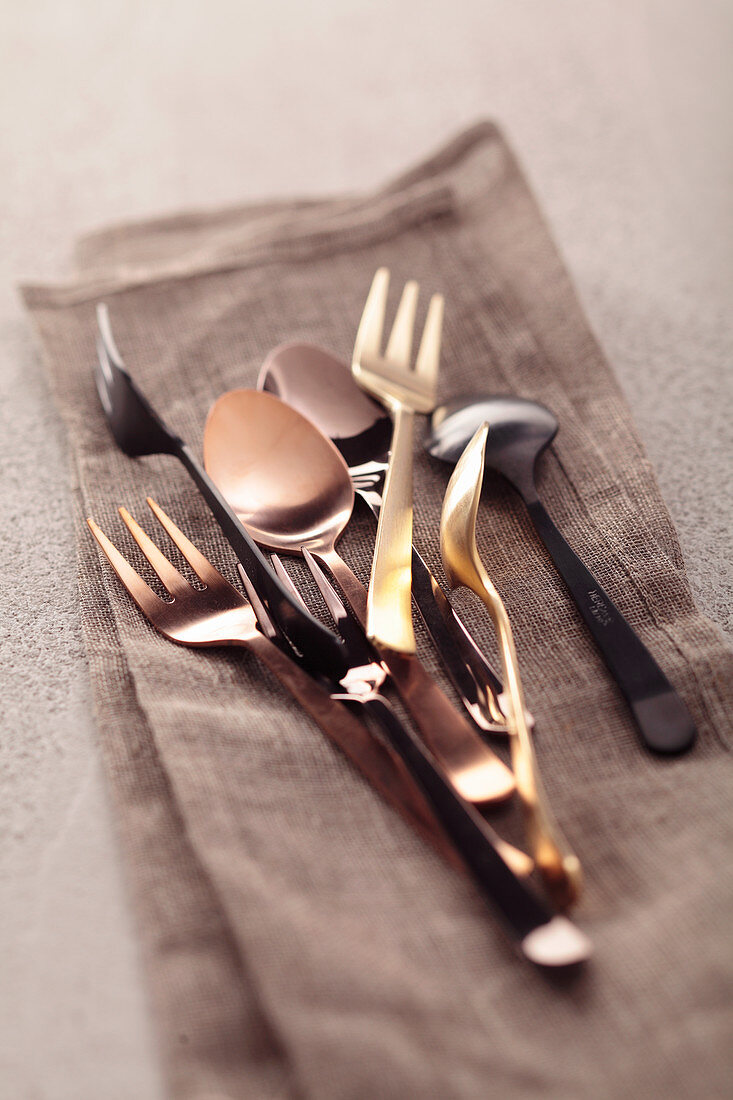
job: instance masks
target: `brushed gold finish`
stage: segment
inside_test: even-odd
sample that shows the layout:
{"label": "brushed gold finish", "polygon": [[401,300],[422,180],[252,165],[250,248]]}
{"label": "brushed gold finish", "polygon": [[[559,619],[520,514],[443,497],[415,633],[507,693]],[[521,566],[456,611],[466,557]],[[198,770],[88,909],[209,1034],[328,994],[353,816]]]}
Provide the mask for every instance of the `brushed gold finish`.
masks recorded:
{"label": "brushed gold finish", "polygon": [[[335,548],[350,516],[355,494],[347,465],[330,440],[299,412],[266,392],[236,389],[221,396],[210,409],[204,432],[204,458],[207,472],[250,533],[263,547],[291,554],[301,554],[304,547],[328,566],[363,625],[367,616],[367,592]],[[379,653],[425,741],[460,794],[470,802],[498,801],[512,794],[516,783],[510,769],[497,757],[474,728],[453,705],[416,657],[383,648]]]}
{"label": "brushed gold finish", "polygon": [[541,782],[529,728],[512,631],[506,609],[479,556],[475,535],[476,521],[483,479],[486,441],[489,428],[485,423],[475,434],[457,464],[446,491],[441,518],[441,556],[450,588],[467,587],[483,600],[494,622],[504,671],[506,703],[505,710],[509,729],[512,760],[518,791],[523,808],[531,853],[551,895],[559,906],[566,907],[576,901],[581,890],[582,874],[578,859],[571,851],[552,816]]}
{"label": "brushed gold finish", "polygon": [[[120,515],[172,598],[164,601],[146,583],[94,521],[88,517],[87,524],[124,587],[153,626],[172,641],[191,647],[242,646],[255,654],[380,793],[447,861],[461,869],[462,865],[434,817],[422,793],[397,754],[366,728],[353,714],[310,677],[258,629],[254,607],[216,569],[151,498],[146,500],[151,510],[206,588],[194,589],[155,545],[126,509],[119,508]],[[532,870],[530,858],[512,848],[510,853],[519,874]],[[248,586],[254,601],[258,597]],[[260,614],[266,614],[258,600]]]}
{"label": "brushed gold finish", "polygon": [[396,652],[412,654],[415,650],[411,600],[413,422],[415,412],[429,414],[435,406],[443,314],[443,296],[436,293],[431,299],[414,370],[410,369],[414,324],[419,287],[412,280],[405,285],[384,356],[381,349],[390,274],[386,268],[380,268],[374,277],[356,336],[352,360],[352,373],[359,385],[386,407],[393,417],[393,433],[369,586],[367,610],[367,633],[371,640]]}

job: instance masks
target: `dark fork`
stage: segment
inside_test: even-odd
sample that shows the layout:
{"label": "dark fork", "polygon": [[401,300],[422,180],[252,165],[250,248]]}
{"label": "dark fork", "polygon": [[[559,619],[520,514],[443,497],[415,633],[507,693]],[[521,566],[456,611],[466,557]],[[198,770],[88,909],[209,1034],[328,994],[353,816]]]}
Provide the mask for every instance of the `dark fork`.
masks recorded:
{"label": "dark fork", "polygon": [[[509,933],[528,959],[540,965],[562,966],[580,962],[589,957],[592,948],[586,936],[564,916],[556,915],[516,873],[528,872],[531,862],[528,857],[502,840],[472,806],[463,800],[417,737],[402,723],[381,691],[387,675],[358,622],[349,612],[313,556],[304,548],[304,557],[345,644],[350,667],[333,694],[333,698],[358,704],[374,717],[392,748],[397,752],[420,787],[433,812],[482,894],[496,909]],[[280,559],[273,555],[273,563],[281,579],[290,585],[293,594],[300,598]]]}
{"label": "dark fork", "polygon": [[100,399],[112,433],[119,447],[130,457],[161,454],[171,455],[181,462],[198,487],[222,531],[267,607],[289,642],[293,644],[310,670],[329,676],[344,669],[345,660],[341,641],[297,602],[277,578],[264,556],[184,441],[169,429],[133,381],[125,367],[112,335],[107,307],[100,303],[97,307],[98,336],[97,341],[98,362],[95,368],[95,380]]}

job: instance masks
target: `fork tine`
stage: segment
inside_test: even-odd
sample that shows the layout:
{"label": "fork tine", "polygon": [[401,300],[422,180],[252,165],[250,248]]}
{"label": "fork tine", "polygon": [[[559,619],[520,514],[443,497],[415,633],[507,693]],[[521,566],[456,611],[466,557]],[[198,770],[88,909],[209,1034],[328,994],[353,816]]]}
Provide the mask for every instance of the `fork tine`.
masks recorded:
{"label": "fork tine", "polygon": [[237,563],[237,568],[251,605],[263,634],[272,641],[283,636],[275,624],[267,611],[252,582],[241,563]]}
{"label": "fork tine", "polygon": [[274,569],[278,577],[291,594],[305,610],[308,610],[301,594],[296,587],[279,556],[273,553],[270,557]]}
{"label": "fork tine", "polygon": [[367,639],[362,625],[351,609],[346,606],[317,560],[307,548],[303,547],[302,552],[307,565],[317,585],[340,634],[354,658],[365,663],[371,663],[376,657]]}
{"label": "fork tine", "polygon": [[320,565],[309,550],[303,546],[302,550],[304,559],[319,589],[329,611],[336,623],[347,616],[347,610],[335,589],[326,576]]}
{"label": "fork tine", "polygon": [[437,385],[439,367],[444,306],[444,299],[442,294],[434,294],[431,299],[416,361],[415,370],[422,380],[435,392]]}
{"label": "fork tine", "polygon": [[123,585],[144,614],[152,618],[155,614],[165,610],[169,605],[153,592],[99,527],[92,518],[88,516],[87,523],[94,537]]}
{"label": "fork tine", "polygon": [[167,590],[174,598],[186,596],[193,590],[186,580],[168,560],[124,507],[119,507],[118,512],[145,556]]}
{"label": "fork tine", "polygon": [[230,584],[213,565],[195,546],[172,521],[157,503],[152,498],[147,497],[146,502],[173,542],[199,578],[204,584],[210,587],[216,584],[225,586]]}
{"label": "fork tine", "polygon": [[379,268],[374,277],[361,318],[354,345],[353,360],[354,364],[358,365],[363,356],[368,355],[378,356],[380,351],[386,308],[390,274],[388,268]]}
{"label": "fork tine", "polygon": [[405,284],[388,342],[385,357],[388,361],[398,364],[405,369],[409,369],[411,354],[416,310],[419,292],[419,285],[415,280],[410,280]]}

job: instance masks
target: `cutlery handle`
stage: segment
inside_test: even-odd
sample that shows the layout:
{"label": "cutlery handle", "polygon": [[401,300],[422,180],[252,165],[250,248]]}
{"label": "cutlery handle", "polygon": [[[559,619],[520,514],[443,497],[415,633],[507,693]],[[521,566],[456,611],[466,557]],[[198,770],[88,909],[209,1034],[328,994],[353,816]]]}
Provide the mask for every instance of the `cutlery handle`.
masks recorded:
{"label": "cutlery handle", "polygon": [[526,718],[526,708],[511,624],[503,602],[480,560],[476,565],[478,584],[473,589],[486,605],[496,628],[509,702],[509,726],[512,763],[526,824],[530,850],[551,897],[561,910],[578,901],[582,886],[582,873],[579,861],[570,848],[554,818],[544,791]]}
{"label": "cutlery handle", "polygon": [[413,546],[412,557],[412,592],[423,621],[448,674],[471,717],[484,730],[506,730],[507,723],[498,701],[503,689],[501,682],[456,612],[418,551]]}
{"label": "cutlery handle", "polygon": [[405,653],[415,653],[415,640],[412,622],[411,589],[412,523],[412,501],[413,489],[412,462],[414,413],[398,403],[393,410],[394,424],[382,506],[380,511],[368,594],[367,617],[367,633],[370,639],[393,650]]}
{"label": "cutlery handle", "polygon": [[263,634],[246,638],[246,648],[258,657],[362,774],[417,832],[451,863],[456,864],[455,855],[437,824],[431,808],[400,757],[391,747],[378,739],[341,703],[337,701]]}
{"label": "cutlery handle", "polygon": [[517,787],[512,773],[485,743],[476,731],[451,702],[426,669],[417,659],[404,654],[380,650],[380,654],[404,703],[418,727],[427,746],[446,770],[457,791],[469,802],[499,801],[509,797]]}
{"label": "cutlery handle", "polygon": [[[478,732],[454,706],[417,657],[379,648],[379,656],[392,677],[394,684],[419,728],[426,744],[439,761],[460,794],[470,802],[498,801],[509,796],[515,787],[512,773],[484,742]],[[344,592],[357,618],[364,625],[366,617],[366,589],[334,549],[316,555],[327,566]]]}
{"label": "cutlery handle", "polygon": [[[477,812],[458,795],[450,782],[407,728],[399,720],[385,699],[376,694],[362,701],[374,716],[393,747],[399,754],[422,789],[435,815],[482,894],[496,909],[510,935],[523,946],[532,933],[558,920],[529,887],[518,878],[499,853],[496,845],[502,843]],[[575,962],[587,957],[589,944],[568,921],[568,928],[577,934],[573,958],[562,958],[562,963]],[[545,957],[543,962],[557,965]]]}
{"label": "cutlery handle", "polygon": [[[412,551],[412,594],[427,630],[450,678],[468,712],[479,727],[485,730],[506,730],[506,719],[497,700],[503,689],[500,681],[414,545]],[[381,493],[373,489],[356,489],[373,514],[378,519],[382,501]]]}
{"label": "cutlery handle", "polygon": [[638,636],[581,560],[566,541],[540,501],[530,501],[527,506],[532,521],[576,603],[610,671],[628,702],[646,747],[660,753],[678,753],[690,748],[695,739],[696,731],[692,718],[683,702]]}

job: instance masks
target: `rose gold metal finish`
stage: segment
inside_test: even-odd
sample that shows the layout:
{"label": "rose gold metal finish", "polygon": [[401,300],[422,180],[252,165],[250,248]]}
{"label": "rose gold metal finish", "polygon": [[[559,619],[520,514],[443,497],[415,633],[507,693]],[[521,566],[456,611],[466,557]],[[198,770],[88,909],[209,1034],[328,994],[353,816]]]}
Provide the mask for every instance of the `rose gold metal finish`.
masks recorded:
{"label": "rose gold metal finish", "polygon": [[555,821],[542,785],[529,727],[512,631],[506,609],[479,556],[475,535],[476,521],[484,471],[484,456],[489,425],[483,425],[476,433],[456,465],[445,494],[441,522],[441,554],[447,579],[453,589],[463,586],[477,594],[484,602],[494,623],[503,665],[507,716],[513,765],[525,819],[530,850],[549,891],[557,905],[564,908],[578,900],[582,886],[582,874],[579,860],[573,853]]}
{"label": "rose gold metal finish", "polygon": [[[360,388],[347,365],[322,348],[304,343],[288,343],[275,348],[265,359],[258,378],[257,389],[272,393],[302,413],[334,443],[347,464],[356,492],[378,519],[388,461],[393,422],[389,414]],[[412,560],[412,596],[420,611],[433,643],[473,721],[485,732],[506,732],[506,721],[497,699],[502,689],[485,657],[413,545]]]}
{"label": "rose gold metal finish", "polygon": [[[379,695],[388,675],[387,670],[375,655],[373,660],[352,670],[347,679],[355,678],[357,689],[352,681],[349,698],[355,702],[363,704],[372,693]],[[534,868],[534,860],[524,852],[503,840],[476,811],[472,810],[477,825],[514,873],[522,877],[529,875]],[[313,555],[306,549],[304,555],[306,563],[319,589],[332,618],[339,626],[339,630],[344,633],[340,620],[340,616],[348,616],[345,606]],[[277,575],[294,597],[307,607],[278,555],[272,554],[272,563]],[[340,682],[346,689],[348,680],[344,679]]]}
{"label": "rose gold metal finish", "polygon": [[[367,591],[335,550],[336,544],[350,517],[355,495],[348,469],[335,446],[305,417],[272,395],[260,391],[235,390],[220,397],[209,412],[204,434],[205,468],[249,532],[263,547],[291,554],[300,554],[303,546],[326,564],[344,591],[356,615],[365,623]],[[460,794],[471,802],[495,801],[508,797],[516,786],[513,775],[456,709],[417,659],[385,650],[379,652],[425,740]]]}
{"label": "rose gold metal finish", "polygon": [[352,374],[359,385],[388,409],[393,419],[393,432],[368,594],[367,633],[372,640],[394,651],[410,654],[415,652],[411,605],[413,489],[413,430],[414,412],[428,414],[435,407],[443,315],[443,296],[436,293],[431,299],[414,370],[410,368],[414,327],[419,288],[414,280],[405,285],[385,351],[381,351],[390,274],[386,268],[380,268],[375,274],[358,329],[352,359]]}
{"label": "rose gold metal finish", "polygon": [[[315,423],[326,436],[336,443],[356,438],[363,441],[357,462],[386,460],[390,443],[392,424],[388,413],[362,390],[354,380],[349,366],[321,347],[302,343],[287,343],[274,348],[264,361],[258,378],[257,389],[272,393],[285,401]],[[365,456],[364,447],[370,445],[373,450]],[[353,463],[345,456],[348,466]]]}
{"label": "rose gold metal finish", "polygon": [[86,523],[124,586],[152,625],[170,640],[190,647],[241,646],[256,654],[323,730],[392,806],[453,865],[462,867],[411,776],[395,752],[377,738],[345,707],[335,700],[258,629],[256,615],[250,603],[210,563],[151,498],[147,500],[149,507],[206,588],[195,590],[161,552],[125,508],[119,508],[119,514],[173,599],[169,602],[156,595],[91,518]]}

